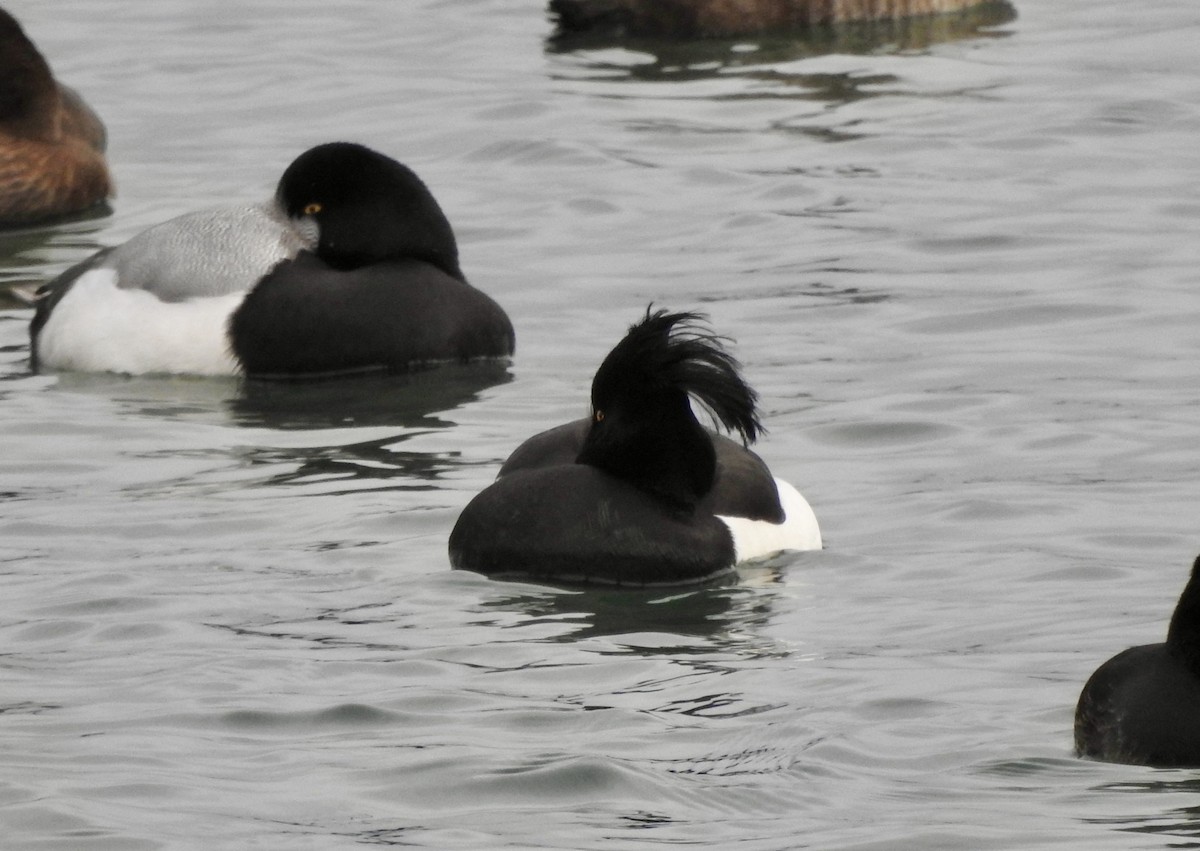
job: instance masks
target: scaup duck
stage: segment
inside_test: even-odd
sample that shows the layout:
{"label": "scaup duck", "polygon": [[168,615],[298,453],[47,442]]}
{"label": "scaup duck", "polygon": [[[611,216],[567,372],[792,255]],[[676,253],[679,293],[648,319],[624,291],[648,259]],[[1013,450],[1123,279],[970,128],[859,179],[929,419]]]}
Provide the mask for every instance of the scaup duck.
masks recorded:
{"label": "scaup duck", "polygon": [[[696,314],[659,311],[647,314],[607,356],[594,376],[591,393],[592,416],[536,435],[521,445],[503,465],[495,482],[471,500],[459,517],[448,542],[452,566],[497,577],[571,583],[646,586],[700,583],[730,573],[736,563],[783,550],[820,549],[821,535],[811,507],[791,485],[773,478],[763,461],[743,444],[753,442],[763,430],[756,409],[756,395],[740,375],[738,364]],[[696,398],[722,426],[741,435],[742,444],[701,427],[688,397]]]}
{"label": "scaup duck", "polygon": [[146,230],[118,247],[102,250],[42,288],[31,328],[34,367],[86,371],[299,377],[379,370],[401,371],[435,362],[507,357],[514,351],[514,332],[506,313],[488,296],[471,286],[462,273],[452,228],[426,185],[405,165],[361,145],[339,142],[317,146],[300,155],[282,174],[273,201],[187,214]]}
{"label": "scaup duck", "polygon": [[860,0],[550,0],[549,9],[556,16],[560,33],[584,33],[639,37],[710,38],[746,36],[774,31],[795,31],[813,27],[860,22],[894,21],[906,18],[960,11],[996,0]]}
{"label": "scaup duck", "polygon": [[1077,755],[1106,761],[1160,767],[1200,767],[1200,560],[1198,556],[1171,619],[1165,643],[1136,646],[1119,653],[1098,668],[1084,686],[1075,712],[1074,735]]}
{"label": "scaup duck", "polygon": [[113,191],[104,156],[106,136],[102,122],[75,91],[55,81],[49,65],[12,16],[0,8],[0,227],[24,226],[88,210],[103,203]]}

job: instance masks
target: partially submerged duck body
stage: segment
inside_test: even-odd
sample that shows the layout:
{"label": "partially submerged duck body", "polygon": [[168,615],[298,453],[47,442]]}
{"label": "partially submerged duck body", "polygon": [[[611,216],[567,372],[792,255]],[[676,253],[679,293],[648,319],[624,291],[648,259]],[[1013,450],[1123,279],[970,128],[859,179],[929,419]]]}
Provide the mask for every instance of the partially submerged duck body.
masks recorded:
{"label": "partially submerged duck body", "polygon": [[762,460],[747,447],[699,426],[687,397],[696,396],[722,425],[753,441],[760,432],[753,393],[716,337],[696,330],[697,315],[660,312],[647,315],[606,358],[592,382],[593,416],[536,434],[513,452],[493,484],[472,499],[460,516],[448,541],[452,566],[500,578],[530,579],[558,584],[592,584],[637,587],[696,584],[731,575],[736,564],[784,550],[820,549],[822,536],[810,506],[792,486],[773,477]]}
{"label": "partially submerged duck body", "polygon": [[1098,668],[1084,686],[1075,710],[1074,736],[1077,755],[1111,762],[1164,767],[1200,767],[1200,558],[1196,558],[1188,581],[1171,619],[1166,642],[1133,647],[1119,653]]}
{"label": "partially submerged duck body", "polygon": [[100,119],[74,90],[55,81],[48,64],[12,16],[0,8],[0,227],[26,226],[85,211],[103,204],[112,193],[112,184],[104,157],[106,135]]}
{"label": "partially submerged duck body", "polygon": [[776,32],[789,32],[843,24],[884,22],[955,13],[981,6],[995,5],[996,0],[550,0],[550,9],[557,17],[559,33],[567,33],[658,38],[726,38]]}
{"label": "partially submerged duck body", "polygon": [[186,214],[151,228],[78,264],[42,289],[30,329],[35,368],[136,374],[250,375],[276,377],[308,377],[374,370],[403,371],[441,362],[509,357],[515,342],[509,317],[491,298],[468,284],[461,270],[452,229],[430,191],[408,167],[358,144],[329,142],[300,155],[284,173],[272,201]]}

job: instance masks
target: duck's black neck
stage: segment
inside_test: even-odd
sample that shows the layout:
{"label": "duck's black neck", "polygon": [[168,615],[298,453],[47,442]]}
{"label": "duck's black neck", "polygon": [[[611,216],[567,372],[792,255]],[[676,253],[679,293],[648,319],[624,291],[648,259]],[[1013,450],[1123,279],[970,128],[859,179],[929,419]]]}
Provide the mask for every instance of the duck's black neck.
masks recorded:
{"label": "duck's black neck", "polygon": [[669,503],[675,508],[690,511],[711,489],[715,475],[716,457],[711,438],[698,422],[684,393],[670,392],[654,404],[603,412],[604,419],[593,423],[577,461],[603,470]]}
{"label": "duck's black neck", "polygon": [[1193,674],[1200,677],[1200,556],[1193,564],[1191,576],[1182,593],[1171,619],[1167,639],[1167,644],[1170,651],[1182,660]]}

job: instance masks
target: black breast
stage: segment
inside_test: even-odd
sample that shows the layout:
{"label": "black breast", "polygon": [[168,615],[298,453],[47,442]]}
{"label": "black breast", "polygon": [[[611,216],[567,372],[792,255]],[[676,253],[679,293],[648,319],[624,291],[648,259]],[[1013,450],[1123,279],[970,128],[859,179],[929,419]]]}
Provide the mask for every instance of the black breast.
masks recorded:
{"label": "black breast", "polygon": [[1167,767],[1200,767],[1200,682],[1163,643],[1130,648],[1101,665],[1084,686],[1077,706],[1075,720],[1075,743],[1078,755],[1112,762]]}
{"label": "black breast", "polygon": [[735,559],[732,537],[724,524],[709,513],[672,511],[660,501],[626,483],[587,465],[569,464],[508,473],[475,497],[462,512],[448,541],[452,566],[496,577],[532,579],[557,583],[580,583],[631,586],[693,584],[716,578],[732,569]]}
{"label": "black breast", "polygon": [[249,294],[230,320],[230,336],[235,356],[249,375],[292,375],[382,369],[402,371],[431,362],[510,356],[514,347],[514,333],[507,315],[489,296],[432,265],[418,260],[387,261],[348,271],[335,270],[306,251],[294,259],[279,263]]}

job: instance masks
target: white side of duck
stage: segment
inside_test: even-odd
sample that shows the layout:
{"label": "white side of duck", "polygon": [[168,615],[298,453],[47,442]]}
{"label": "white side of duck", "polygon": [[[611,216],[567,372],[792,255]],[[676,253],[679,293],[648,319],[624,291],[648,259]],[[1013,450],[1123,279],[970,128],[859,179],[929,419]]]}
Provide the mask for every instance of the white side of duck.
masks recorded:
{"label": "white side of duck", "polygon": [[231,352],[225,328],[232,313],[244,299],[244,292],[172,302],[164,301],[147,290],[118,287],[116,270],[98,267],[84,273],[50,315],[37,340],[41,362],[56,369],[95,372],[107,371],[137,375],[150,373],[212,375],[235,375],[241,371]]}
{"label": "white side of duck", "polygon": [[716,515],[730,530],[733,540],[737,563],[765,557],[785,550],[820,550],[823,544],[817,519],[811,506],[799,491],[787,482],[775,477],[780,500],[785,516],[784,522],[778,524],[741,517]]}

